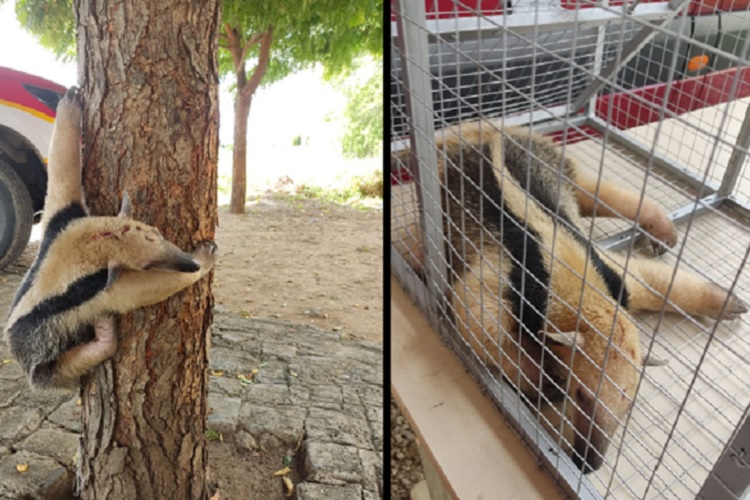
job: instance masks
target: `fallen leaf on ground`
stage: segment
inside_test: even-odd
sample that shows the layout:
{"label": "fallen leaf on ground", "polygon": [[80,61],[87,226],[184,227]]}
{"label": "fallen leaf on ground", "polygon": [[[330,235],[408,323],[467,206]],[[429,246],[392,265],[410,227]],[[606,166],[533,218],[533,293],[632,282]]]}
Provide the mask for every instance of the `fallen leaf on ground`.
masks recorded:
{"label": "fallen leaf on ground", "polygon": [[278,470],[271,475],[274,476],[283,476],[288,474],[292,471],[291,470],[289,467],[285,467],[279,470]]}
{"label": "fallen leaf on ground", "polygon": [[287,489],[287,496],[291,496],[293,492],[294,488],[294,485],[291,480],[287,476],[283,476],[282,479]]}

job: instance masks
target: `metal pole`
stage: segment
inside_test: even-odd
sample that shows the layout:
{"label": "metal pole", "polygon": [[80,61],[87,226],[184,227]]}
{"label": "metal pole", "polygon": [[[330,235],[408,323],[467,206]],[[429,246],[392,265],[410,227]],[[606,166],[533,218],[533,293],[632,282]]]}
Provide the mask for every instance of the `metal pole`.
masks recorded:
{"label": "metal pole", "polygon": [[411,0],[397,0],[393,5],[396,16],[402,73],[402,81],[407,115],[410,119],[410,143],[412,154],[412,168],[417,184],[417,195],[420,208],[420,222],[424,239],[425,274],[428,288],[433,299],[428,305],[434,321],[447,284],[447,275],[444,245],[440,187],[438,178],[437,159],[437,151],[434,141],[435,133],[429,53],[429,48],[425,26],[426,18],[424,2]]}
{"label": "metal pole", "polygon": [[736,432],[727,445],[721,457],[717,462],[697,496],[697,499],[706,500],[732,500],[745,498],[745,495],[750,494],[750,418],[748,414],[750,407],[745,412],[744,420],[739,424]]}
{"label": "metal pole", "polygon": [[724,196],[731,195],[737,182],[742,167],[745,161],[750,143],[750,104],[746,110],[745,116],[733,150],[720,186],[718,192],[720,196]]}

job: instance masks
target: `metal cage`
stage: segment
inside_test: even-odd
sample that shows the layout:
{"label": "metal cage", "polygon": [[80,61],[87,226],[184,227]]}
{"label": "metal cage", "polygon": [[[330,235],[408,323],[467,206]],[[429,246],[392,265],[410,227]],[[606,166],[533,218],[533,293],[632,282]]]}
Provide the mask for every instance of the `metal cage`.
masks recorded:
{"label": "metal cage", "polygon": [[[449,204],[465,205],[469,187],[449,191],[446,173],[446,129],[461,143],[470,123],[478,121],[521,149],[532,144],[508,132],[519,126],[553,138],[561,155],[601,182],[605,179],[639,196],[637,221],[646,198],[654,200],[677,226],[680,240],[663,255],[654,256],[648,231],[629,217],[585,217],[581,233],[601,251],[617,252],[625,263],[615,271],[624,279],[640,279],[633,270],[637,259],[663,262],[750,301],[750,276],[745,266],[750,249],[750,177],[747,160],[750,131],[750,1],[638,0],[396,0],[392,1],[390,97],[391,133],[391,264],[395,276],[567,493],[583,498],[748,498],[750,477],[750,313],[725,322],[681,312],[672,289],[682,286],[673,274],[659,310],[633,314],[642,352],[669,360],[668,366],[642,368],[632,406],[621,416],[599,469],[584,475],[569,436],[577,401],[566,394],[562,402],[530,397],[519,390],[522,380],[496,368],[502,363],[480,346],[497,345],[506,323],[491,310],[507,315],[499,288],[509,278],[482,256],[469,265],[467,253],[483,255],[495,252],[500,243],[484,236],[474,239],[462,234],[469,224],[451,219]],[[563,265],[554,250],[563,224],[559,212],[550,214],[555,228],[549,245],[550,265]],[[546,164],[561,186],[570,181],[560,164]],[[535,237],[528,221],[520,216],[525,245]],[[469,317],[466,299],[480,304],[480,317]],[[476,325],[469,339],[457,332],[462,322]],[[516,342],[529,340],[520,328],[509,336]],[[544,339],[535,338],[545,356],[553,356]],[[480,208],[475,223],[483,228],[485,212]],[[534,202],[530,183],[526,189],[527,205]],[[520,313],[533,311],[535,304],[526,302]],[[472,188],[489,198],[483,184]],[[603,338],[613,339],[613,331],[601,331]],[[596,191],[594,203],[606,204]]]}

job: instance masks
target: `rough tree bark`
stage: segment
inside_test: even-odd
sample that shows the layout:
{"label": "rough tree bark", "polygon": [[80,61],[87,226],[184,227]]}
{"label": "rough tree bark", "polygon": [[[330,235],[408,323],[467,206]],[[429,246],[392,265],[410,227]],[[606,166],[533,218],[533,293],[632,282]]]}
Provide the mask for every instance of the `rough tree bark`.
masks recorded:
{"label": "rough tree bark", "polygon": [[[84,98],[83,137],[84,146],[83,173],[87,202],[93,214],[115,214],[122,191],[127,191],[133,200],[133,217],[159,228],[166,238],[188,251],[200,240],[213,239],[216,222],[216,177],[218,146],[218,86],[217,39],[221,6],[218,0],[191,2],[175,0],[74,0],[78,26],[79,80]],[[163,303],[119,318],[119,346],[114,359],[103,364],[82,384],[83,426],[78,481],[83,499],[202,499],[207,497],[205,430],[207,382],[207,337],[212,319],[210,280],[205,279]]]}
{"label": "rough tree bark", "polygon": [[[270,58],[270,49],[273,37],[273,28],[269,27],[265,32],[254,35],[248,40],[243,40],[242,34],[238,29],[225,25],[222,37],[228,50],[232,55],[237,86],[235,101],[235,111],[232,186],[229,212],[237,214],[245,212],[246,193],[247,123],[253,96],[260,84],[266,72]],[[256,44],[260,44],[258,62],[249,80],[246,74],[245,61],[248,51]]]}

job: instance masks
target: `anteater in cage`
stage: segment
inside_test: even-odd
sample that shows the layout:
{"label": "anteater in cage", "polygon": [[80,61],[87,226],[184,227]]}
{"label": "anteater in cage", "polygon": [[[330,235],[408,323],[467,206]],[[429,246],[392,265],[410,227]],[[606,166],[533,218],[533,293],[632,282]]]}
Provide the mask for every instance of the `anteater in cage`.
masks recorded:
{"label": "anteater in cage", "polygon": [[[558,402],[568,395],[568,416],[574,429],[572,459],[586,473],[601,467],[610,441],[632,404],[643,364],[660,364],[642,356],[638,327],[629,313],[637,311],[676,311],[719,319],[731,319],[749,310],[744,302],[721,287],[662,262],[618,255],[594,246],[587,236],[582,216],[626,217],[637,222],[649,234],[656,254],[677,243],[677,229],[658,204],[612,183],[587,174],[549,139],[522,128],[505,128],[502,132],[488,122],[475,122],[449,128],[436,133],[449,281],[448,295],[455,327],[483,364],[501,370],[506,379],[536,404],[542,394],[548,402]],[[422,235],[415,220],[393,233],[393,243],[419,274],[423,270]],[[409,151],[396,152],[393,162],[406,162]]]}

